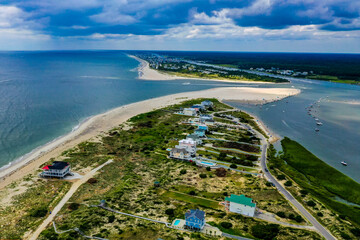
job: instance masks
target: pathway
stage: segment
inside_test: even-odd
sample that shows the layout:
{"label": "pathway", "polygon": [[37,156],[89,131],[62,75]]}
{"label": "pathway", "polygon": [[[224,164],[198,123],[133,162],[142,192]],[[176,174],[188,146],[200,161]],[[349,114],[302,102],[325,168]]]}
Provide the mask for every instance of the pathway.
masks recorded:
{"label": "pathway", "polygon": [[32,235],[29,239],[30,240],[36,240],[42,231],[52,222],[56,215],[68,201],[81,185],[96,174],[97,171],[113,161],[114,160],[108,160],[108,161],[101,165],[93,169],[72,185],[70,189],[61,200],[58,204],[52,211],[52,212],[42,223]]}

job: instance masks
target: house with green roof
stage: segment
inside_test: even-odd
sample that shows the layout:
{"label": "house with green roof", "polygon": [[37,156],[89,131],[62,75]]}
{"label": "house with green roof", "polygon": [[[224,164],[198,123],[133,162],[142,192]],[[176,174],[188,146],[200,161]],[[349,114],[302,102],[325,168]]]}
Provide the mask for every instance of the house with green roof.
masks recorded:
{"label": "house with green roof", "polygon": [[233,194],[229,197],[226,197],[224,202],[225,210],[235,213],[243,214],[244,215],[253,217],[255,213],[256,207],[256,203],[253,202],[251,198],[249,198],[244,195],[237,195]]}

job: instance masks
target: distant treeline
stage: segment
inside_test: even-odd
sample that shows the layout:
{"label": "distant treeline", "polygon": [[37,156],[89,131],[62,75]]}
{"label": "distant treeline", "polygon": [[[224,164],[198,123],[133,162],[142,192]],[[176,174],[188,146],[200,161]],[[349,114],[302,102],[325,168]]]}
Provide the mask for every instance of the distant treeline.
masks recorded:
{"label": "distant treeline", "polygon": [[187,52],[159,51],[158,54],[176,57],[182,57],[190,60],[201,61],[212,64],[222,64],[235,65],[242,69],[257,68],[262,68],[269,69],[272,67],[282,69],[286,69],[303,72],[308,72],[312,71],[318,75],[329,75],[338,77],[340,79],[360,81],[360,54],[330,54],[308,53],[271,53],[221,52]]}

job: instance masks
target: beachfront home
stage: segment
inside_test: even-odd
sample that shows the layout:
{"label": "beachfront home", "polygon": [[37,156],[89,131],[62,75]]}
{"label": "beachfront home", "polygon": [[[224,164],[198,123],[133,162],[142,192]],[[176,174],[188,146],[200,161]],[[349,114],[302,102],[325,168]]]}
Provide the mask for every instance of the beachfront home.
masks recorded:
{"label": "beachfront home", "polygon": [[203,124],[207,123],[212,124],[214,123],[213,117],[210,115],[201,115],[199,119],[200,123],[205,123]]}
{"label": "beachfront home", "polygon": [[206,100],[202,102],[201,101],[201,105],[205,107],[206,108],[208,108],[213,107],[213,103],[211,101],[207,100]]}
{"label": "beachfront home", "polygon": [[202,230],[205,224],[205,212],[198,209],[191,209],[185,213],[185,228],[195,230]]}
{"label": "beachfront home", "polygon": [[188,160],[190,159],[192,154],[190,150],[189,152],[189,149],[177,146],[175,146],[170,152],[170,157],[172,158],[184,160]]}
{"label": "beachfront home", "polygon": [[41,169],[43,169],[43,171],[40,175],[40,176],[45,177],[49,177],[64,178],[67,174],[71,175],[70,169],[70,165],[68,162],[58,161],[54,161],[52,165],[47,165]]}
{"label": "beachfront home", "polygon": [[186,139],[191,139],[195,141],[197,145],[201,145],[202,144],[202,140],[201,139],[198,135],[194,134],[191,134],[187,135]]}
{"label": "beachfront home", "polygon": [[196,150],[196,145],[197,145],[195,140],[191,139],[183,139],[179,141],[179,146],[182,147],[188,147],[195,148]]}
{"label": "beachfront home", "polygon": [[225,210],[235,213],[237,213],[252,217],[254,216],[256,208],[256,203],[253,202],[251,198],[246,197],[245,195],[238,195],[232,194],[230,197],[226,197],[224,202]]}
{"label": "beachfront home", "polygon": [[196,116],[197,114],[197,110],[193,108],[184,108],[183,110],[183,114],[189,116]]}
{"label": "beachfront home", "polygon": [[194,133],[200,137],[205,137],[206,130],[202,129],[196,129]]}
{"label": "beachfront home", "polygon": [[194,105],[190,107],[193,109],[196,109],[197,113],[198,112],[205,110],[205,107],[199,104],[198,105]]}

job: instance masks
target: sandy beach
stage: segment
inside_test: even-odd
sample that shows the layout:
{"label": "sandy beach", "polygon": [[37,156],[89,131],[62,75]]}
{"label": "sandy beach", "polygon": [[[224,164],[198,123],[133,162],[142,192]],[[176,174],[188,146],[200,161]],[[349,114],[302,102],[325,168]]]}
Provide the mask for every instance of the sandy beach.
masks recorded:
{"label": "sandy beach", "polygon": [[136,60],[140,62],[140,64],[138,68],[137,69],[139,74],[138,79],[147,80],[157,81],[170,80],[178,80],[182,79],[193,80],[198,80],[215,81],[220,82],[239,83],[260,84],[276,84],[271,82],[253,81],[230,80],[226,79],[215,79],[203,78],[185,77],[167,74],[150,68],[149,63],[146,61],[142,59],[132,55],[127,55],[127,56]]}
{"label": "sandy beach", "polygon": [[201,98],[216,98],[220,100],[235,100],[233,101],[255,102],[261,104],[279,100],[289,96],[299,94],[301,90],[290,88],[260,88],[238,87],[233,87],[229,88],[218,88],[201,91],[188,92],[170,95],[151,99],[134,103],[116,108],[105,113],[94,116],[84,122],[74,131],[64,136],[57,139],[52,142],[37,149],[23,157],[22,161],[16,163],[5,169],[0,172],[0,190],[12,182],[23,177],[28,174],[37,170],[39,166],[47,161],[51,158],[56,158],[65,150],[71,148],[84,141],[88,140],[108,131],[113,128],[126,121],[133,116],[156,109],[175,104],[188,99]]}

